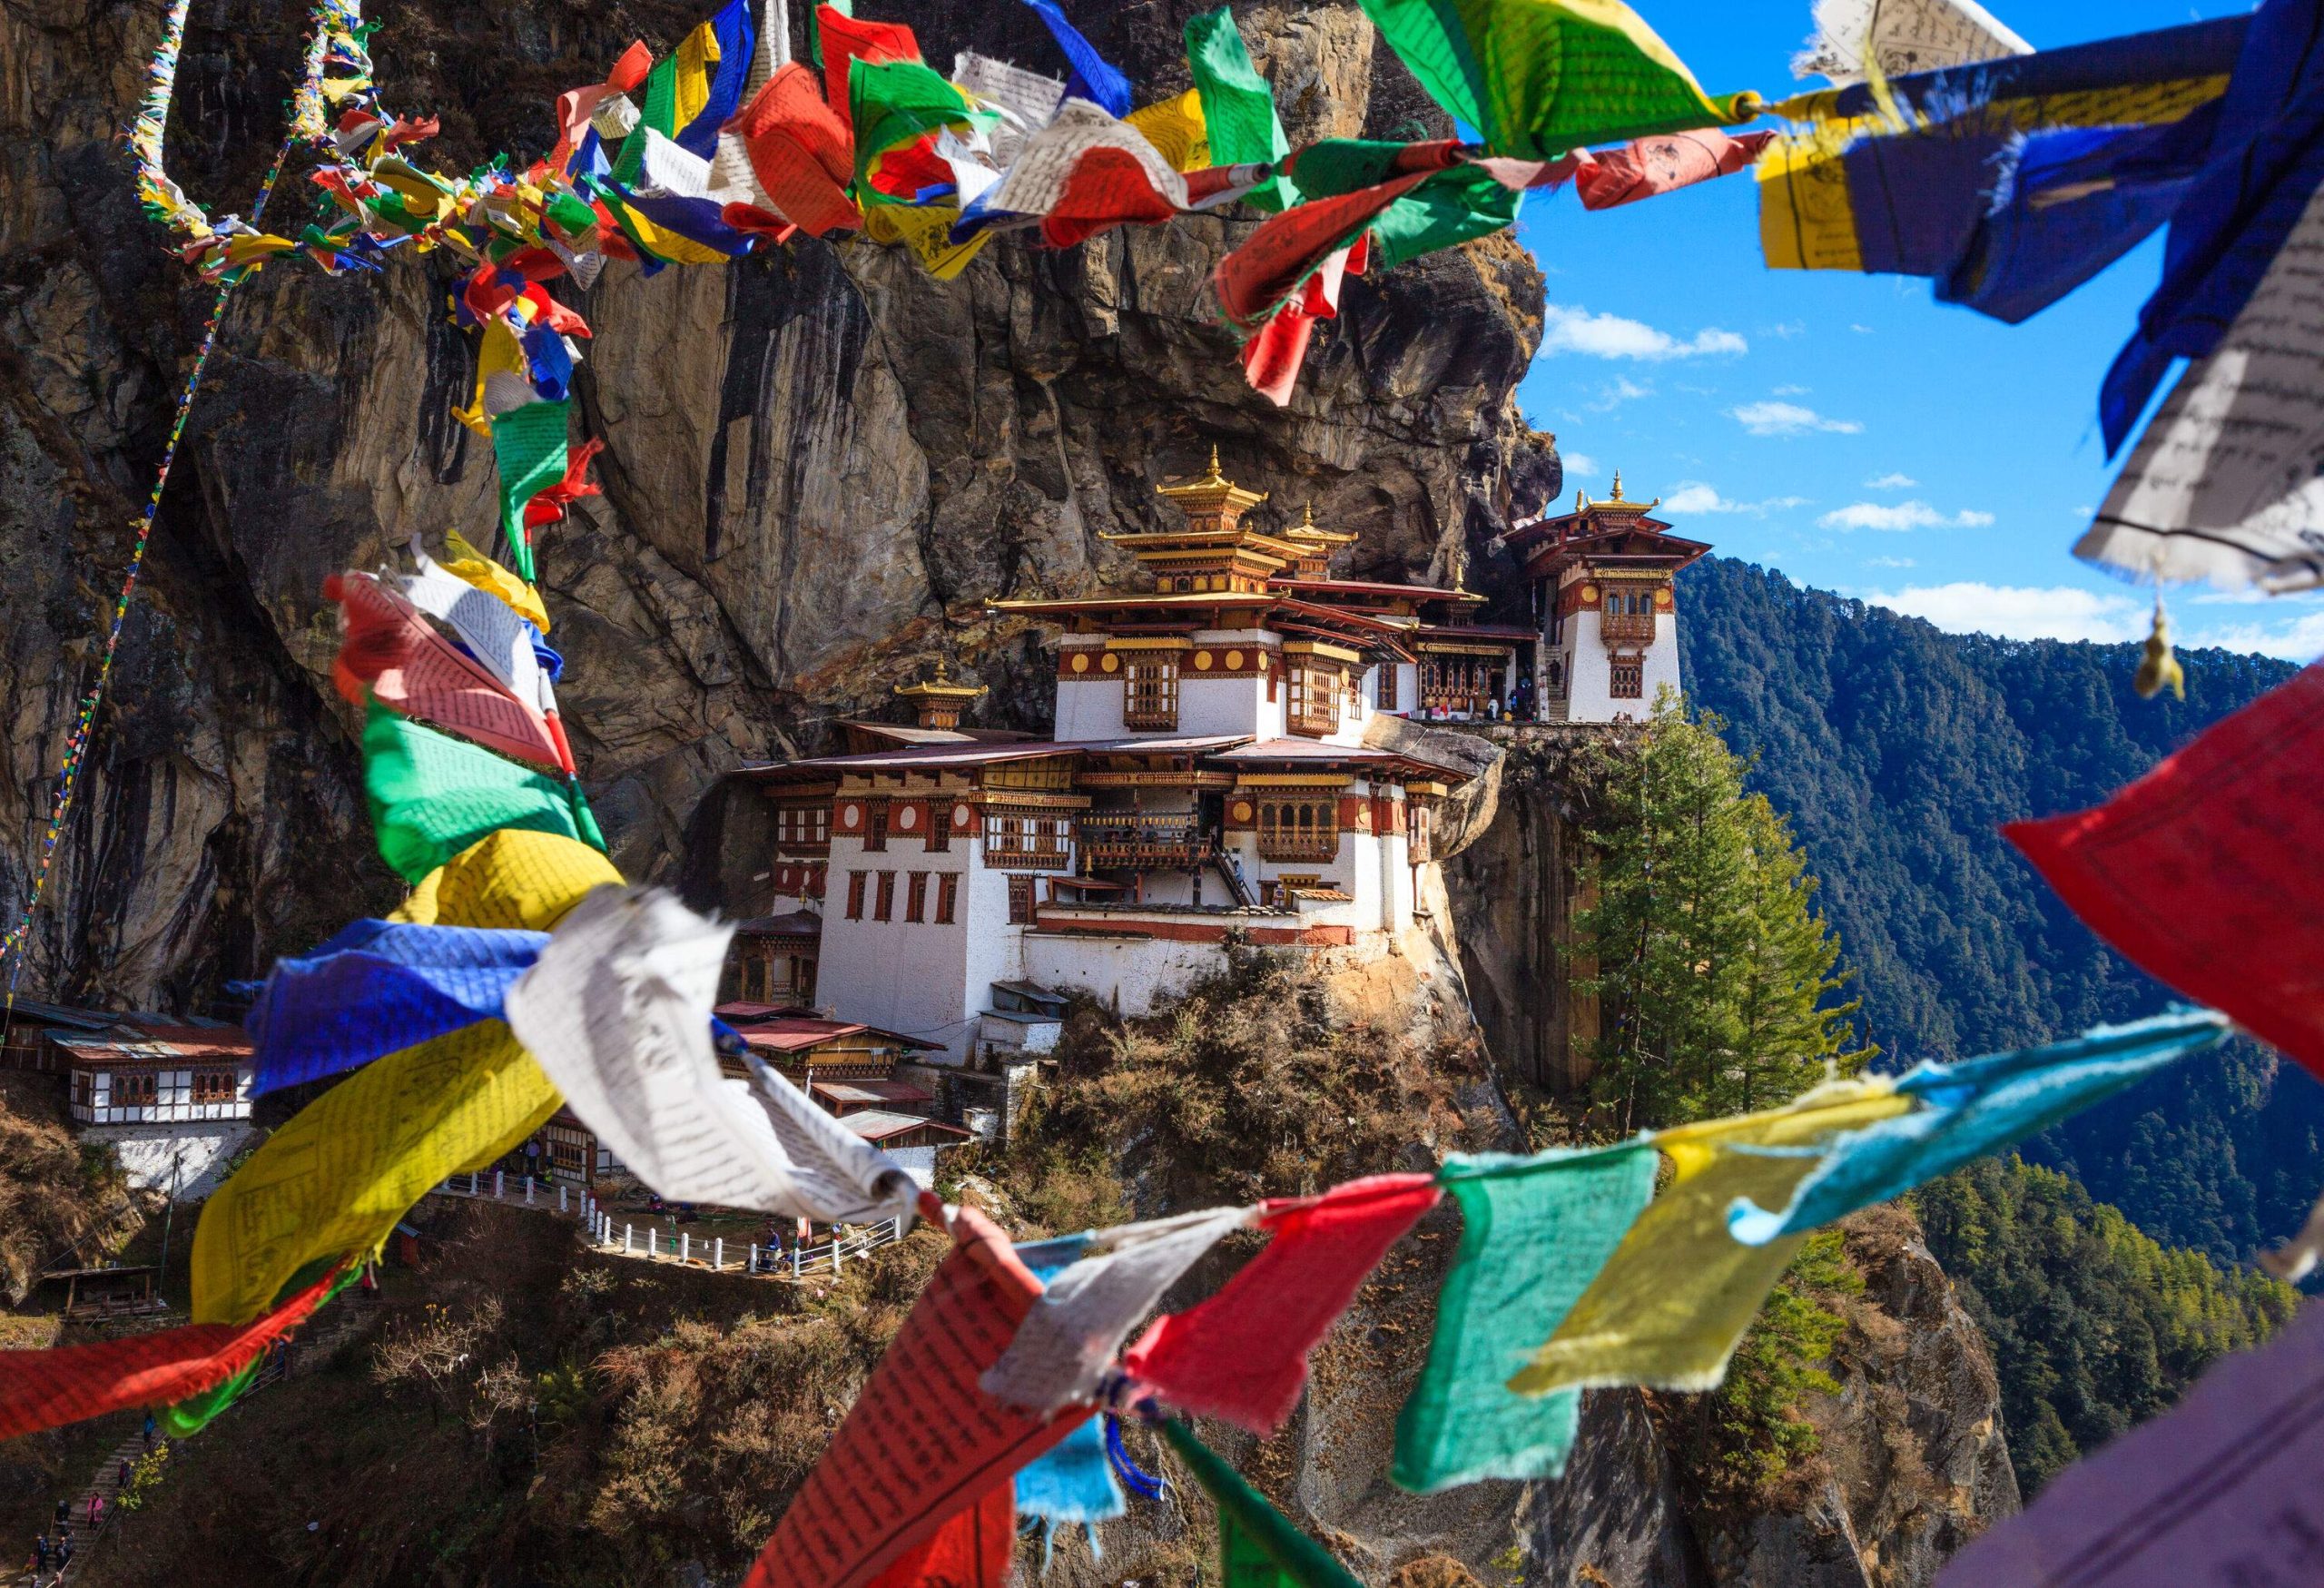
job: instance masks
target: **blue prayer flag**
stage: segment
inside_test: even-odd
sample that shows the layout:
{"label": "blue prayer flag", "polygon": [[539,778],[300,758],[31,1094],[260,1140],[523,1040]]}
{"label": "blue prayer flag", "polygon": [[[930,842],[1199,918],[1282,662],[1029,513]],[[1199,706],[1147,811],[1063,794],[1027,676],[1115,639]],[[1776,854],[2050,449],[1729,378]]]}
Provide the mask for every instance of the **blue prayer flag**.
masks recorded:
{"label": "blue prayer flag", "polygon": [[1126,76],[1101,57],[1093,45],[1068,22],[1055,0],[1025,0],[1041,17],[1072,68],[1066,90],[1067,97],[1078,97],[1095,103],[1117,119],[1128,115],[1131,103],[1131,87]]}

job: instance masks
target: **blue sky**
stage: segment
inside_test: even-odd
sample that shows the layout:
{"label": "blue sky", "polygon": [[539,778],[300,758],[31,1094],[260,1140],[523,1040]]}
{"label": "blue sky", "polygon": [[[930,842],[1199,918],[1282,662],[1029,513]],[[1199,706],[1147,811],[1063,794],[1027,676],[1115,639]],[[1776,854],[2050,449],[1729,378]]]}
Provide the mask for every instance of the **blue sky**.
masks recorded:
{"label": "blue sky", "polygon": [[[2094,423],[2096,386],[2159,274],[2159,239],[2020,327],[1935,301],[1923,279],[1766,270],[1758,250],[1755,183],[1745,174],[1602,213],[1584,212],[1570,192],[1529,199],[1519,231],[1548,275],[1548,334],[1519,395],[1530,422],[1557,434],[1567,467],[1566,499],[1578,487],[1603,496],[1617,468],[1631,498],[1660,496],[1676,530],[1808,584],[1880,602],[1951,628],[2034,637],[2120,639],[2144,636],[2150,595],[2073,559],[2070,550],[2112,475]],[[1702,0],[1633,0],[1712,93],[1754,88],[1774,99],[1793,90],[1787,62],[1808,31],[1807,0],[1741,6]],[[2245,598],[2195,586],[2170,597],[2179,642],[2264,651],[2304,661],[2324,653],[2324,598]],[[1990,8],[2039,49],[2245,8],[2165,0],[1989,0]]]}

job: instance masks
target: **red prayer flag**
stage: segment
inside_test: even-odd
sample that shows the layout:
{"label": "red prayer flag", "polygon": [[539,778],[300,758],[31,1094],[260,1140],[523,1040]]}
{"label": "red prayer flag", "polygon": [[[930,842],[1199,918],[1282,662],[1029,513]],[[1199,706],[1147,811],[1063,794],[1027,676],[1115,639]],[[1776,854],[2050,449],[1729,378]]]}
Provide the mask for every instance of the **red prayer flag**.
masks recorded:
{"label": "red prayer flag", "polygon": [[2324,666],[2312,666],[2214,726],[2095,810],[2005,825],[2003,830],[2090,929],[2145,972],[2188,996],[2216,1008],[2319,1076],[2324,1078],[2324,922],[2315,902],[2324,896]]}
{"label": "red prayer flag", "polygon": [[871,1588],[1007,1588],[1015,1532],[1013,1482],[1006,1480],[993,1486],[975,1504],[954,1514],[926,1541],[901,1556],[875,1579]]}
{"label": "red prayer flag", "polygon": [[1350,249],[1335,252],[1303,286],[1297,297],[1282,306],[1243,350],[1247,383],[1279,406],[1286,406],[1292,398],[1316,321],[1336,318],[1338,295],[1344,277],[1363,274],[1368,259],[1368,234],[1360,236]]}
{"label": "red prayer flag", "polygon": [[350,573],[326,581],[324,596],[340,603],[344,633],[333,678],[342,695],[359,706],[369,696],[397,714],[419,718],[500,753],[556,770],[572,771],[537,706],[516,698],[494,676],[438,633],[409,601],[368,575]]}
{"label": "red prayer flag", "polygon": [[1039,229],[1044,242],[1053,247],[1068,248],[1126,223],[1154,224],[1168,220],[1178,212],[1174,203],[1155,190],[1145,169],[1129,151],[1099,145],[1085,151],[1075,161],[1054,208],[1042,219]]}
{"label": "red prayer flag", "polygon": [[1246,333],[1256,329],[1339,249],[1352,243],[1389,205],[1434,173],[1420,170],[1345,194],[1303,202],[1269,218],[1219,264],[1214,276],[1218,300],[1231,321]]}
{"label": "red prayer flag", "polygon": [[244,1325],[193,1325],[89,1344],[44,1349],[0,1351],[0,1441],[128,1408],[179,1402],[223,1383],[297,1327],[322,1304],[338,1275],[336,1269],[271,1312]]}
{"label": "red prayer flag", "polygon": [[[942,1261],[753,1568],[743,1588],[862,1588],[948,1525],[990,1528],[994,1491],[1009,1492],[1009,1476],[1068,1435],[1090,1412],[1074,1407],[1048,1420],[996,1401],[979,1386],[980,1376],[1000,1360],[1042,1288],[996,1227],[971,1208],[951,1215],[955,1249]],[[936,1551],[959,1552],[969,1536],[968,1554],[982,1562],[973,1534],[934,1542],[923,1564],[932,1575]],[[959,1524],[963,1506],[980,1520]]]}
{"label": "red prayer flag", "polygon": [[590,438],[570,455],[566,474],[560,481],[544,488],[527,502],[522,519],[530,542],[529,530],[564,520],[567,505],[584,496],[602,496],[602,488],[586,477],[589,464],[606,444],[600,439]]}
{"label": "red prayer flag", "polygon": [[1125,1367],[1184,1412],[1223,1418],[1265,1436],[1280,1425],[1295,1405],[1307,1376],[1306,1356],[1344,1309],[1382,1257],[1440,1198],[1431,1175],[1392,1174],[1353,1180],[1316,1198],[1270,1203],[1262,1221],[1275,1238],[1216,1295],[1187,1312],[1158,1318],[1123,1359]]}
{"label": "red prayer flag", "polygon": [[814,25],[820,29],[827,104],[852,138],[850,73],[852,61],[859,58],[874,63],[920,63],[922,58],[913,33],[908,25],[855,18],[828,5],[818,5],[814,12]]}
{"label": "red prayer flag", "polygon": [[1579,153],[1574,179],[1579,197],[1586,209],[1598,212],[1748,169],[1777,134],[1770,131],[1732,136],[1712,128],[1640,139],[1620,147]]}
{"label": "red prayer flag", "polygon": [[846,190],[853,176],[854,153],[852,133],[845,120],[826,103],[812,72],[793,61],[776,72],[731,125],[743,140],[760,183],[782,216],[816,237],[834,231],[861,229],[862,217]]}

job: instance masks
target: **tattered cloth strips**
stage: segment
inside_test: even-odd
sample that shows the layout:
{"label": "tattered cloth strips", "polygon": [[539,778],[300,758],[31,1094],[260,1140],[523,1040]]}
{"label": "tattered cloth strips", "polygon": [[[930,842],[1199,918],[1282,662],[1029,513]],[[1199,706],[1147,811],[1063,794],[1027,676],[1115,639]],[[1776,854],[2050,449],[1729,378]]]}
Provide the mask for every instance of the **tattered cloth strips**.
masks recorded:
{"label": "tattered cloth strips", "polygon": [[1045,1419],[1005,1406],[979,1388],[979,1378],[999,1360],[1041,1289],[996,1227],[972,1208],[945,1209],[955,1245],[931,1278],[754,1564],[743,1588],[860,1588],[907,1555],[961,1509],[1008,1489],[1009,1475],[1065,1438],[1089,1415],[1081,1407]]}
{"label": "tattered cloth strips", "polygon": [[2031,53],[2033,47],[1975,0],[1817,0],[1814,9],[1816,32],[1791,66],[1796,76],[1821,75],[1839,86],[1876,74],[1889,78]]}
{"label": "tattered cloth strips", "polygon": [[1223,1588],[1360,1588],[1359,1580],[1325,1549],[1295,1527],[1217,1455],[1200,1442],[1185,1424],[1174,1419],[1161,1424],[1162,1435],[1216,1506],[1220,1542],[1220,1573]]}
{"label": "tattered cloth strips", "polygon": [[1643,20],[1620,0],[1364,0],[1364,8],[1420,84],[1455,121],[1478,130],[1487,152],[1497,156],[1549,160],[1582,146],[1693,128],[1748,122],[1761,111],[1758,95],[1746,92],[1716,99],[1705,95],[1688,69]]}
{"label": "tattered cloth strips", "polygon": [[2006,825],[2004,830],[2087,927],[2140,969],[2188,997],[2217,1009],[2319,1077],[2324,1071],[2324,925],[2314,902],[2324,896],[2324,667],[2311,666],[2214,726],[2095,810]]}
{"label": "tattered cloth strips", "polygon": [[[1068,1437],[1014,1475],[1016,1511],[1055,1526],[1075,1524],[1087,1526],[1127,1514],[1127,1501],[1114,1477],[1100,1418],[1084,1420]],[[1043,1301],[1047,1302],[1053,1281],[1082,1258],[1094,1238],[1092,1231],[1047,1241],[1017,1245],[1016,1255],[1044,1287]],[[1006,1356],[983,1376],[988,1382],[1007,1367]],[[1031,1325],[1030,1318],[1017,1331],[1019,1341]]]}
{"label": "tattered cloth strips", "polygon": [[404,595],[369,575],[350,572],[327,580],[323,594],[340,604],[344,635],[333,675],[341,695],[359,706],[369,699],[399,715],[419,719],[516,759],[569,773],[568,755],[548,725],[537,700],[521,699],[492,672],[437,632]]}
{"label": "tattered cloth strips", "polygon": [[1046,1287],[1004,1356],[982,1380],[984,1389],[1003,1401],[1046,1414],[1068,1404],[1092,1398],[1130,1329],[1158,1304],[1163,1294],[1225,1235],[1250,1221],[1254,1209],[1225,1207],[1111,1229],[1091,1239],[1107,1249],[1082,1257],[1045,1279]]}
{"label": "tattered cloth strips", "polygon": [[361,920],[350,926],[307,955],[278,961],[247,1021],[256,1045],[252,1096],[332,1075],[484,1019],[499,1018],[507,991],[549,941],[545,933]]}
{"label": "tattered cloth strips", "polygon": [[1339,251],[1351,248],[1392,206],[1431,179],[1460,164],[1460,146],[1448,141],[1404,145],[1339,139],[1310,147],[1293,168],[1313,197],[1265,222],[1219,263],[1214,279],[1219,301],[1230,322],[1247,333],[1259,328]]}
{"label": "tattered cloth strips", "polygon": [[1570,1388],[1625,1386],[1696,1392],[1716,1387],[1740,1337],[1798,1246],[1799,1237],[1752,1248],[1732,1239],[1726,1224],[1728,1208],[1740,1198],[1763,1206],[1783,1206],[1839,1137],[1914,1106],[1884,1080],[1828,1083],[1780,1110],[1681,1127],[1657,1134],[1653,1143],[1674,1161],[1676,1177],[1642,1215],[1532,1361],[1508,1382],[1510,1389],[1530,1396]]}
{"label": "tattered cloth strips", "polygon": [[1576,153],[1572,175],[1578,197],[1586,210],[1600,211],[1665,194],[1682,188],[1748,170],[1777,135],[1771,131],[1732,136],[1712,128],[1643,138],[1616,148]]}
{"label": "tattered cloth strips", "polygon": [[1289,405],[1316,322],[1337,316],[1340,291],[1346,277],[1363,275],[1368,262],[1369,238],[1361,234],[1353,244],[1332,252],[1289,301],[1281,305],[1243,348],[1243,360],[1247,384],[1280,407]]}
{"label": "tattered cloth strips", "polygon": [[496,829],[522,829],[576,839],[602,851],[605,841],[577,783],[536,772],[458,738],[428,728],[375,705],[367,713],[363,741],[366,790],[379,852],[391,868],[413,883]]}
{"label": "tattered cloth strips", "polygon": [[[639,1179],[665,1198],[834,1222],[908,1216],[917,1191],[902,1168],[812,1104],[779,1076],[766,1093],[723,1075],[711,1037],[711,1011],[732,927],[703,919],[663,890],[607,888],[576,905],[506,999],[507,1019],[575,1111]],[[761,1107],[778,1088],[796,1098],[789,1108]]]}
{"label": "tattered cloth strips", "polygon": [[1460,1244],[1440,1294],[1435,1327],[1424,1369],[1398,1419],[1393,1481],[1423,1494],[1487,1478],[1528,1479],[1561,1475],[1578,1428],[1580,1390],[1520,1396],[1507,1386],[1609,1260],[1650,1199],[1659,1159],[1649,1141],[1639,1140],[1599,1149],[1554,1149],[1531,1157],[1452,1155],[1437,1178],[1460,1205],[1463,1222]]}
{"label": "tattered cloth strips", "polygon": [[1132,87],[1121,73],[1102,58],[1094,47],[1069,23],[1054,0],[1024,0],[1039,15],[1071,65],[1071,73],[1066,86],[1066,96],[1093,103],[1116,118],[1128,114]]}
{"label": "tattered cloth strips", "polygon": [[[487,1164],[530,1136],[558,1107],[558,1093],[502,1022],[488,1020],[377,1060],[330,1089],[274,1133],[213,1193],[203,1208],[192,1253],[192,1312],[197,1323],[240,1323],[266,1311],[285,1284],[310,1263],[374,1251],[413,1203],[452,1174]],[[496,832],[450,862],[395,917],[427,923],[546,931],[591,890],[621,879],[600,853],[569,839],[527,832]]]}
{"label": "tattered cloth strips", "polygon": [[1897,1091],[1922,1105],[1912,1112],[1877,1122],[1841,1139],[1797,1188],[1787,1204],[1773,1210],[1739,1199],[1728,1214],[1734,1238],[1752,1246],[1806,1232],[1875,1203],[1890,1199],[1988,1153],[1999,1150],[2106,1098],[2178,1060],[2215,1046],[2230,1033],[2226,1018],[2211,1011],[2181,1011],[2119,1026],[2101,1026],[2067,1041],[1987,1056],[1958,1064],[1922,1063],[1896,1081]]}
{"label": "tattered cloth strips", "polygon": [[1384,1255],[1440,1198],[1434,1176],[1391,1174],[1352,1180],[1316,1197],[1266,1203],[1259,1222],[1273,1234],[1270,1243],[1213,1296],[1187,1312],[1158,1317],[1123,1360],[1128,1371],[1173,1406],[1194,1415],[1216,1416],[1265,1435],[1281,1425],[1296,1404],[1307,1377],[1306,1356],[1347,1307]]}
{"label": "tattered cloth strips", "polygon": [[2324,1309],[2309,1303],[2264,1347],[2221,1356],[2174,1408],[2064,1467],[2024,1513],[2000,1521],[1951,1560],[1937,1579],[1941,1588],[2176,1588],[2181,1584],[2291,1584],[2315,1582],[2320,1546],[2314,1516],[2316,1474],[2324,1467]]}
{"label": "tattered cloth strips", "polygon": [[244,1325],[204,1323],[96,1342],[45,1349],[0,1351],[0,1441],[123,1410],[178,1401],[223,1384],[302,1324],[325,1301],[340,1275],[334,1271],[303,1288],[281,1305]]}
{"label": "tattered cloth strips", "polygon": [[[2246,18],[2234,17],[1896,79],[1876,97],[1868,84],[1805,95],[1779,108],[1805,124],[1777,141],[1757,163],[1762,250],[1769,268],[1882,271],[1925,276],[1940,283],[1938,295],[2004,319],[2021,320],[2092,276],[2162,218],[2142,184],[2169,176],[2171,145],[2145,145],[2137,137],[2204,113],[2185,135],[2202,140],[2244,39]],[[2100,175],[2057,170],[2058,146],[2043,143],[2040,134],[2061,130],[2104,133]]]}

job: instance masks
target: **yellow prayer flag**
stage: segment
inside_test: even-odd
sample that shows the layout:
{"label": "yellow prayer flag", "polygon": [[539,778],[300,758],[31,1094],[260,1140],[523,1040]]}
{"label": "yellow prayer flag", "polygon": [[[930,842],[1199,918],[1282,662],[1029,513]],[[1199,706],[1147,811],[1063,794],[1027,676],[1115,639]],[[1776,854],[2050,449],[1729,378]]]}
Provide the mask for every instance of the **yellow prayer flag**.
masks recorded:
{"label": "yellow prayer flag", "polygon": [[1678,1169],[1673,1182],[1653,1201],[1530,1366],[1508,1381],[1511,1391],[1536,1396],[1564,1388],[1630,1386],[1699,1392],[1717,1386],[1738,1340],[1804,1237],[1748,1247],[1728,1234],[1727,1211],[1738,1196],[1765,1207],[1786,1206],[1793,1189],[1820,1161],[1811,1149],[1836,1134],[1907,1111],[1915,1104],[1884,1080],[1824,1086],[1781,1110],[1682,1127],[1654,1138]]}
{"label": "yellow prayer flag", "polygon": [[682,41],[675,54],[675,112],[672,131],[684,130],[700,115],[709,103],[714,71],[723,57],[714,21],[702,23]]}
{"label": "yellow prayer flag", "polygon": [[496,597],[547,634],[551,626],[543,602],[535,588],[477,550],[456,531],[446,532],[447,558],[440,564],[448,573]]}
{"label": "yellow prayer flag", "polygon": [[1138,109],[1125,119],[1151,143],[1172,166],[1182,173],[1206,168],[1213,163],[1207,139],[1207,128],[1198,92],[1191,89],[1181,94]]}
{"label": "yellow prayer flag", "polygon": [[966,242],[955,245],[949,241],[950,227],[959,215],[957,205],[914,206],[883,204],[864,206],[866,237],[884,245],[901,244],[912,250],[928,273],[941,281],[957,278],[994,233],[981,232]]}
{"label": "yellow prayer flag", "polygon": [[[241,1323],[265,1311],[292,1277],[318,1260],[375,1250],[413,1203],[449,1175],[487,1163],[523,1141],[556,1110],[561,1096],[501,1021],[492,1019],[379,1059],[332,1088],[270,1138],[209,1199],[198,1226],[192,1257],[193,1318],[198,1323]],[[613,865],[589,846],[558,835],[504,829],[465,851],[415,891],[415,902],[433,892],[439,923],[548,930],[592,889],[622,881]]]}

